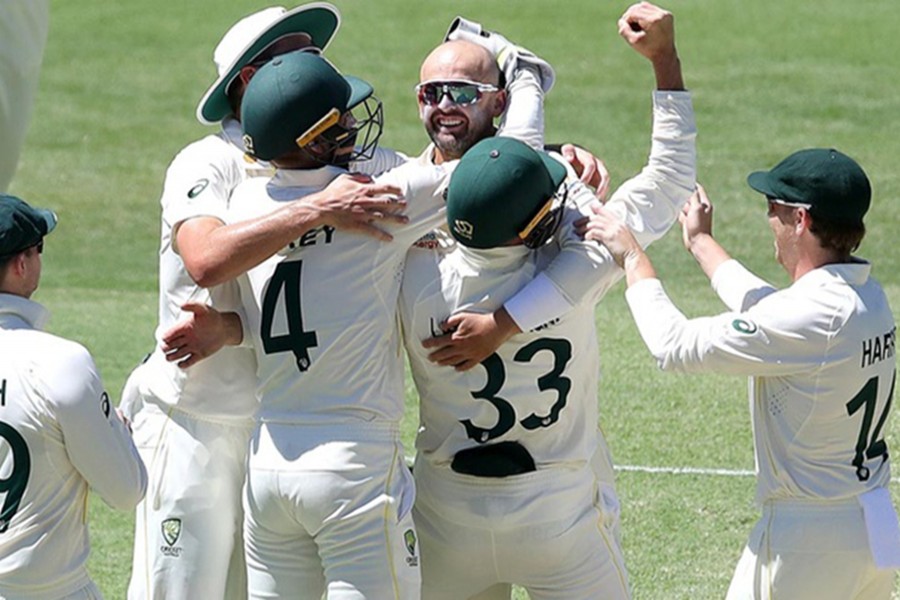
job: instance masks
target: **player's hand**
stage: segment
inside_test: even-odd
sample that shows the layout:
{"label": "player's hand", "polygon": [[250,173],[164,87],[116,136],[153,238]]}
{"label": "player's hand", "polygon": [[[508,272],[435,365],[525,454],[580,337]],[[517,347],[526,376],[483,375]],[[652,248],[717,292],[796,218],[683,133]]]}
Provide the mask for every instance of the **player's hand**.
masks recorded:
{"label": "player's hand", "polygon": [[682,237],[685,248],[690,252],[700,236],[712,236],[712,228],[713,207],[707,196],[704,188],[698,182],[696,190],[685,204],[679,217],[679,221],[682,226]]}
{"label": "player's hand", "polygon": [[598,241],[606,246],[619,266],[623,267],[629,256],[641,253],[642,249],[625,223],[612,212],[603,206],[597,205],[590,206],[595,214],[586,221],[582,220],[576,225],[576,229],[587,239]]}
{"label": "player's hand", "polygon": [[117,407],[115,411],[117,415],[121,420],[129,433],[129,434],[133,434],[131,422],[125,414],[121,409]]}
{"label": "player's hand", "polygon": [[609,174],[604,162],[587,150],[573,144],[563,144],[561,148],[562,155],[573,168],[581,181],[595,189],[595,195],[602,202],[606,200],[609,186]]}
{"label": "player's hand", "polygon": [[460,313],[453,315],[441,324],[445,334],[425,340],[422,346],[433,351],[427,356],[430,361],[443,366],[452,366],[458,371],[465,371],[474,367],[493,353],[497,348],[514,334],[518,332],[518,328],[505,310],[502,308],[490,314]]}
{"label": "player's hand", "polygon": [[180,368],[187,368],[210,356],[226,345],[235,345],[240,343],[243,335],[239,317],[234,313],[222,313],[207,305],[196,303],[187,303],[181,307],[189,316],[171,327],[162,334],[161,348],[168,362],[176,362]]}
{"label": "player's hand", "polygon": [[374,237],[383,241],[391,241],[393,237],[375,224],[382,223],[404,224],[409,220],[403,213],[407,204],[402,198],[402,189],[393,185],[374,183],[371,177],[363,174],[346,174],[338,177],[320,193],[301,201],[311,203],[320,213],[320,220],[324,224],[347,231],[353,231]]}
{"label": "player's hand", "polygon": [[659,60],[669,58],[676,55],[675,48],[674,18],[671,13],[648,2],[640,2],[629,7],[618,21],[618,30],[620,35],[639,53],[655,63]]}

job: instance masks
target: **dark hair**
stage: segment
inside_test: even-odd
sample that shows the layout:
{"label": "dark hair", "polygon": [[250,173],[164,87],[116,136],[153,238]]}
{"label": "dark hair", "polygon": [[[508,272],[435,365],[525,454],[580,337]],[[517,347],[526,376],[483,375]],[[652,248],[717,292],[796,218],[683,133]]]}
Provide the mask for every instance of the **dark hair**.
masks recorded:
{"label": "dark hair", "polygon": [[838,222],[811,215],[812,223],[810,230],[817,238],[821,247],[827,250],[831,250],[844,256],[848,256],[858,248],[866,233],[865,225],[861,223],[857,224],[849,224],[845,222]]}

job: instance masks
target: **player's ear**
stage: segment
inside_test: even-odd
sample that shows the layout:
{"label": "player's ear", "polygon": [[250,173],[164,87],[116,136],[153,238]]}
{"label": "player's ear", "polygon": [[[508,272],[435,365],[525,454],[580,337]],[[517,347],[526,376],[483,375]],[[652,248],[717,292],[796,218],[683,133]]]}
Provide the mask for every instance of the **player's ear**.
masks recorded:
{"label": "player's ear", "polygon": [[245,88],[248,83],[258,69],[256,66],[248,65],[241,68],[238,74],[238,77],[242,83]]}
{"label": "player's ear", "polygon": [[494,117],[500,117],[506,109],[508,101],[507,90],[502,89],[497,92],[492,100],[492,113]]}
{"label": "player's ear", "polygon": [[800,207],[794,211],[795,229],[798,233],[804,230],[809,230],[812,225],[812,218],[807,209]]}

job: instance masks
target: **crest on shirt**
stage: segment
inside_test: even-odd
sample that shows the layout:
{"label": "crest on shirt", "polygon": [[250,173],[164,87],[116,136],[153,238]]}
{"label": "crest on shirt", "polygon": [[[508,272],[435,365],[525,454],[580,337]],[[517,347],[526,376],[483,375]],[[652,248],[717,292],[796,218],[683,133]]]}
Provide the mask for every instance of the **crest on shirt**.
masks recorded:
{"label": "crest on shirt", "polygon": [[418,558],[416,552],[417,538],[413,529],[407,529],[403,535],[405,547],[409,555],[406,560],[407,564],[412,567],[418,566]]}
{"label": "crest on shirt", "polygon": [[747,320],[738,318],[732,321],[732,328],[742,334],[751,335],[757,332],[758,328],[756,324]]}
{"label": "crest on shirt", "polygon": [[189,199],[195,198],[207,188],[210,183],[208,179],[204,178],[196,182],[193,186],[188,192],[187,195]]}
{"label": "crest on shirt", "polygon": [[182,525],[181,519],[175,518],[170,518],[162,521],[161,528],[163,536],[167,544],[171,547],[175,544],[180,536]]}

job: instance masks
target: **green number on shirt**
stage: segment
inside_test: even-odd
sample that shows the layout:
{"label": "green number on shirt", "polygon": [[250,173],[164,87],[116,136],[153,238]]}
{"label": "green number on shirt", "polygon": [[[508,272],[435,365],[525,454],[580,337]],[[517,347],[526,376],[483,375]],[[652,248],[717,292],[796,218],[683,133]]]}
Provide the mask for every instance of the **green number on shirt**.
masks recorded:
{"label": "green number on shirt", "polygon": [[[305,331],[303,327],[300,292],[302,261],[281,262],[275,270],[264,292],[261,320],[261,336],[265,353],[270,354],[289,351],[293,352],[299,371],[306,371],[310,365],[309,348],[317,346],[317,336],[315,331]],[[287,321],[288,333],[276,336],[272,334],[274,314],[283,289]]]}
{"label": "green number on shirt", "polygon": [[[557,399],[547,415],[541,416],[534,413],[519,422],[525,428],[531,430],[550,426],[558,421],[561,410],[566,406],[568,394],[571,388],[571,380],[561,375],[571,358],[571,344],[568,340],[541,338],[530,343],[519,350],[514,357],[515,362],[525,363],[530,362],[537,353],[543,350],[551,351],[554,361],[553,370],[537,379],[537,386],[540,391],[551,389],[557,391]],[[497,409],[499,417],[497,424],[490,428],[477,427],[468,419],[461,421],[465,428],[469,438],[479,443],[484,443],[503,435],[513,428],[517,419],[514,407],[506,400],[498,396],[506,380],[506,370],[500,357],[495,352],[481,363],[487,372],[487,383],[480,391],[470,393],[473,398],[488,401]]]}
{"label": "green number on shirt", "polygon": [[896,377],[895,371],[892,381],[886,404],[870,437],[870,431],[876,407],[878,388],[878,377],[872,377],[856,395],[846,405],[848,415],[853,416],[860,408],[864,408],[862,422],[855,450],[855,455],[851,464],[856,467],[856,471],[859,481],[867,481],[870,476],[870,470],[864,465],[864,461],[881,455],[885,461],[888,457],[888,450],[885,440],[879,438],[891,406]]}
{"label": "green number on shirt", "polygon": [[4,533],[8,528],[10,522],[18,510],[30,475],[31,463],[29,450],[23,437],[7,423],[0,422],[0,440],[4,441],[9,445],[12,456],[12,470],[8,477],[0,480],[0,493],[6,493],[0,514],[0,533]]}

